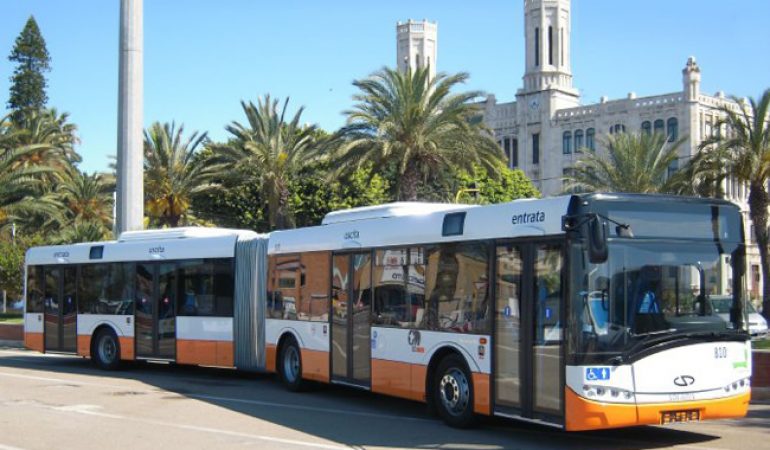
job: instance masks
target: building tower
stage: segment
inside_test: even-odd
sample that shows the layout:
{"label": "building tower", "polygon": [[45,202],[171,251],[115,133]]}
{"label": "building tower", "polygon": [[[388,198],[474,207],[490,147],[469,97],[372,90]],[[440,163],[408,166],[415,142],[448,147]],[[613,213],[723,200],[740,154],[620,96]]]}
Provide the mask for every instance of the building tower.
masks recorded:
{"label": "building tower", "polygon": [[[682,72],[683,76],[683,90],[687,114],[683,124],[682,133],[688,136],[689,144],[681,146],[687,151],[695,151],[701,142],[699,118],[699,105],[700,89],[701,71],[694,56],[690,56]],[[682,155],[689,157],[694,155]]]}
{"label": "building tower", "polygon": [[570,49],[571,23],[570,18],[571,0],[524,0],[525,12],[525,40],[526,44],[525,57],[525,71],[523,87],[524,92],[534,92],[552,89],[559,90],[571,95],[577,95],[577,91],[573,89],[572,84]]}
{"label": "building tower", "polygon": [[425,20],[419,22],[410,20],[405,23],[397,22],[397,66],[398,70],[405,71],[421,67],[429,66],[429,75],[432,80],[435,76],[436,72],[437,50],[437,23],[432,23]]}

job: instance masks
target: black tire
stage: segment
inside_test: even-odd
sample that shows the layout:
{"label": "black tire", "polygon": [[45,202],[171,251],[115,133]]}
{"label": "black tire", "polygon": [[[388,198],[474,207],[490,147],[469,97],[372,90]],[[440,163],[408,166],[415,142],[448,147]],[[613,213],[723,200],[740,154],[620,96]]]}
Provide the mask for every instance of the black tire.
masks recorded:
{"label": "black tire", "polygon": [[474,401],[473,382],[469,371],[463,358],[455,354],[450,354],[442,359],[437,368],[433,386],[432,400],[436,411],[445,423],[456,428],[468,428],[474,426],[477,418],[473,410]]}
{"label": "black tire", "polygon": [[117,370],[120,366],[121,362],[120,358],[121,352],[119,340],[113,330],[109,329],[103,329],[97,333],[94,339],[91,351],[91,359],[97,367],[103,370]]}
{"label": "black tire", "polygon": [[302,372],[301,353],[295,339],[289,337],[281,347],[279,358],[277,364],[277,370],[282,382],[287,389],[293,392],[298,392],[304,389],[306,384],[302,378]]}

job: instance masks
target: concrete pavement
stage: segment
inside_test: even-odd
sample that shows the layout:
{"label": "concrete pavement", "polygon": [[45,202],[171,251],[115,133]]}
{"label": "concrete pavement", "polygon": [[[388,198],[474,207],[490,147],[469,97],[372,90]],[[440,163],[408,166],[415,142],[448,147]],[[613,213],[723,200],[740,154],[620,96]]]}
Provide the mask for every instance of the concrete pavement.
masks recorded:
{"label": "concrete pavement", "polygon": [[3,349],[0,355],[0,449],[75,448],[227,448],[244,447],[273,449],[428,448],[464,449],[553,448],[583,448],[614,449],[673,448],[693,450],[765,448],[770,436],[770,405],[753,405],[748,418],[737,420],[571,434],[548,428],[500,419],[485,419],[476,430],[455,430],[426,415],[424,405],[339,387],[322,387],[300,394],[288,393],[270,376],[241,373],[233,371],[138,363],[119,373],[98,372],[88,361],[76,357],[45,355],[14,349]]}

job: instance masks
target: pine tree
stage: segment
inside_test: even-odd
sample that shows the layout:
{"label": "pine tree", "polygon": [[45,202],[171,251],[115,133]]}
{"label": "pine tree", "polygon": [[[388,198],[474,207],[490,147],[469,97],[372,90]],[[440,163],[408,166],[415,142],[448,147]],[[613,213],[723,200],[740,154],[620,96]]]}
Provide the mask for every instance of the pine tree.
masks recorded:
{"label": "pine tree", "polygon": [[16,62],[17,66],[11,78],[10,96],[7,104],[8,108],[14,112],[14,117],[18,118],[24,111],[43,108],[46,104],[48,99],[46,93],[47,81],[43,73],[50,70],[50,57],[46,47],[45,41],[33,16],[30,16],[24,28],[16,40],[13,50],[8,58],[11,62]]}

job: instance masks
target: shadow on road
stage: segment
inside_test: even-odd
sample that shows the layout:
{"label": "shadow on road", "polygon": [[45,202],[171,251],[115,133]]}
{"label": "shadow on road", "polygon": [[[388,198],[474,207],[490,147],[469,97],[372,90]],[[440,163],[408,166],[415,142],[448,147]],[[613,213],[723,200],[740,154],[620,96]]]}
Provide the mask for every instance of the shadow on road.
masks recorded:
{"label": "shadow on road", "polygon": [[[567,433],[547,427],[496,418],[483,419],[476,430],[457,430],[446,426],[439,420],[427,415],[425,405],[338,386],[320,386],[303,393],[286,392],[273,376],[219,369],[171,365],[135,363],[124,366],[123,370],[115,372],[101,372],[84,359],[75,357],[45,357],[32,353],[26,355],[16,354],[0,354],[0,367],[40,370],[52,372],[42,376],[56,378],[57,373],[99,377],[94,383],[109,385],[111,379],[116,380],[115,390],[105,395],[139,395],[143,393],[117,387],[117,380],[134,380],[147,385],[149,390],[158,391],[169,401],[184,399],[202,401],[258,419],[353,447],[378,446],[397,448],[454,449],[474,448],[485,449],[531,448],[650,449],[690,444],[700,444],[716,440],[717,436],[676,428],[648,427],[580,433]],[[761,417],[749,418],[746,426],[767,427],[770,411],[763,411]]]}

